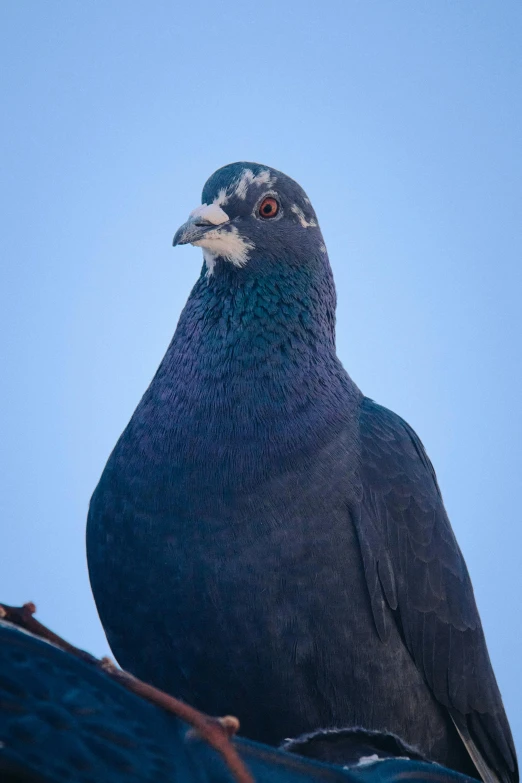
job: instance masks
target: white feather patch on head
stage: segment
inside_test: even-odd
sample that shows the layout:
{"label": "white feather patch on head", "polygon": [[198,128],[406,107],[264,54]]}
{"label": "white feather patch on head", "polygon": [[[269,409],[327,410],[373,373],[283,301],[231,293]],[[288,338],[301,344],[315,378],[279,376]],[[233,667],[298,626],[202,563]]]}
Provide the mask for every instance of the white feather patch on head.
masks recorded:
{"label": "white feather patch on head", "polygon": [[228,221],[230,216],[215,202],[209,205],[203,204],[195,209],[190,213],[190,217],[193,218],[199,217],[213,224],[218,225]]}
{"label": "white feather patch on head", "polygon": [[250,252],[256,246],[251,242],[243,238],[239,233],[235,226],[231,226],[224,230],[210,230],[199,240],[192,243],[193,245],[202,247],[204,250],[204,256],[208,273],[212,274],[216,258],[221,257],[239,267],[243,266],[247,263]]}
{"label": "white feather patch on head", "polygon": [[272,187],[276,181],[276,178],[272,176],[269,170],[265,169],[255,175],[251,169],[244,169],[244,170],[240,178],[236,184],[234,193],[239,198],[243,200],[245,199],[249,187],[252,185],[260,186],[265,185]]}
{"label": "white feather patch on head", "polygon": [[228,197],[226,188],[222,188],[218,193],[218,194],[215,199],[214,197],[213,203],[221,207],[225,205],[228,201]]}
{"label": "white feather patch on head", "polygon": [[313,227],[317,227],[317,222],[313,219],[307,221],[303,211],[296,203],[291,206],[291,211],[296,214],[303,228]]}

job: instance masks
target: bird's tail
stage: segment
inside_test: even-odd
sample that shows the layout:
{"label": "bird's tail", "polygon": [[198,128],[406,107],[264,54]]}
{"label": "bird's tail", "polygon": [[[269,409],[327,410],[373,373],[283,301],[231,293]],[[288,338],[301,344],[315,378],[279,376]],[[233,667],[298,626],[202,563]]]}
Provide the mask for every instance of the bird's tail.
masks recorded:
{"label": "bird's tail", "polygon": [[466,729],[458,725],[458,723],[453,719],[454,724],[460,737],[468,752],[471,759],[484,783],[503,783],[500,779],[491,769],[486,762],[469,733]]}

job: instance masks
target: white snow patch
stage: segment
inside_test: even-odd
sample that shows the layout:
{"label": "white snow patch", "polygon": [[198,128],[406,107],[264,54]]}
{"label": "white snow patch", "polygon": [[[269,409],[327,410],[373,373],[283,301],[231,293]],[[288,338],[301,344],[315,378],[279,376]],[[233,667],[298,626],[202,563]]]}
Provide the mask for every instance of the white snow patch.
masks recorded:
{"label": "white snow patch", "polygon": [[382,759],[377,755],[379,754],[372,754],[374,755],[366,756],[361,756],[359,759],[357,766],[363,766],[374,763],[378,761],[381,761],[386,759]]}
{"label": "white snow patch", "polygon": [[192,243],[194,246],[198,246],[204,248],[204,257],[207,268],[208,274],[212,274],[216,257],[221,257],[239,267],[243,266],[247,263],[250,251],[254,249],[255,245],[241,236],[235,226],[230,226],[228,230],[210,230],[200,239]]}
{"label": "white snow patch", "polygon": [[303,228],[313,227],[317,227],[317,222],[313,219],[307,221],[303,211],[296,203],[291,206],[291,211],[296,214]]}
{"label": "white snow patch", "polygon": [[322,253],[327,253],[327,249],[325,245],[323,244],[321,244],[319,248]]}
{"label": "white snow patch", "polygon": [[271,176],[270,170],[264,169],[255,176],[251,169],[244,169],[242,174],[235,187],[235,195],[239,198],[245,200],[248,189],[251,185],[261,186],[262,185],[266,185],[271,188],[276,181],[276,178]]}
{"label": "white snow patch", "polygon": [[[357,766],[363,766],[371,764],[378,762],[396,760],[402,760],[413,761],[409,756],[397,756],[391,757],[387,756],[383,757],[379,757],[378,754],[372,754],[374,755],[360,757]],[[350,767],[346,765],[345,769],[349,769]]]}
{"label": "white snow patch", "polygon": [[199,217],[213,224],[218,225],[228,221],[230,216],[215,202],[209,205],[203,204],[195,209],[190,213],[190,218],[195,218]]}

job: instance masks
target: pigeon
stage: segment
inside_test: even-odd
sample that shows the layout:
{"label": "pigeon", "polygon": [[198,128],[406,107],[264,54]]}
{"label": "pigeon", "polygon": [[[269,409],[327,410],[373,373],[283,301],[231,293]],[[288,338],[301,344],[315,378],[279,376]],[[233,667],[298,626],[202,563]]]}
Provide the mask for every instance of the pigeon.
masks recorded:
{"label": "pigeon", "polygon": [[336,294],[327,252],[314,209],[302,188],[284,173],[262,164],[239,162],[219,168],[204,185],[201,202],[175,234],[173,245],[191,244],[203,248],[203,266],[160,366],[112,453],[91,499],[87,527],[88,565],[93,594],[111,648],[119,664],[133,674],[213,715],[237,714],[243,736],[271,745],[311,732],[348,726],[393,733],[428,759],[487,781],[518,781],[518,769],[512,737],[488,653],[468,571],[449,522],[433,468],[415,431],[399,416],[363,395],[342,366],[335,348]]}

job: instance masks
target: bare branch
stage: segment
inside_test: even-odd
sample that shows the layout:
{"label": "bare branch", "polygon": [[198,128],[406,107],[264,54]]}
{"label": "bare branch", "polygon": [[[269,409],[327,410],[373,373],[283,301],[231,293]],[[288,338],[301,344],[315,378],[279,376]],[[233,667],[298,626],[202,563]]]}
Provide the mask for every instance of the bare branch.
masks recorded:
{"label": "bare branch", "polygon": [[20,607],[14,607],[0,603],[0,618],[13,624],[53,644],[66,652],[95,667],[135,694],[173,714],[193,728],[192,733],[199,736],[220,753],[238,783],[254,783],[253,779],[230,739],[239,730],[239,720],[233,716],[218,718],[207,715],[162,691],[138,679],[129,673],[121,669],[109,658],[99,659],[87,652],[73,646],[34,618],[36,607],[34,603],[27,603]]}

